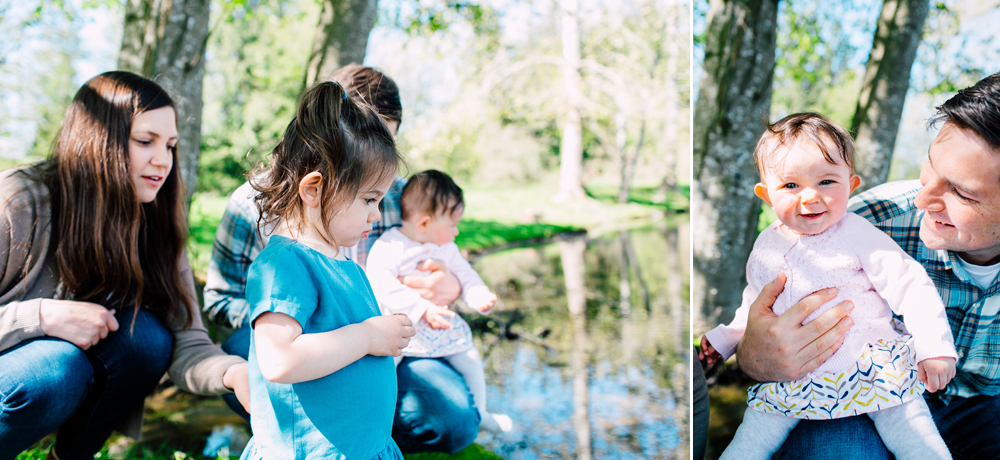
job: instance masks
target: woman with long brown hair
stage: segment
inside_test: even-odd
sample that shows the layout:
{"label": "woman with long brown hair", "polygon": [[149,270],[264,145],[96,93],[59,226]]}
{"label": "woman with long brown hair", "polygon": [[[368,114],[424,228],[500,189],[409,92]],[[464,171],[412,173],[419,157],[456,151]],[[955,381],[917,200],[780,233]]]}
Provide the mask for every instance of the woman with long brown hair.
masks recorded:
{"label": "woman with long brown hair", "polygon": [[184,186],[175,164],[177,143],[176,115],[171,98],[154,82],[127,72],[108,72],[94,77],[80,88],[69,107],[49,158],[42,163],[0,172],[0,390],[0,459],[11,458],[53,430],[59,430],[50,457],[63,459],[92,458],[115,428],[137,439],[144,400],[166,371],[181,389],[201,394],[221,394],[235,390],[245,403],[247,392],[246,363],[213,345],[201,323],[191,270],[184,252],[187,227],[182,205]]}

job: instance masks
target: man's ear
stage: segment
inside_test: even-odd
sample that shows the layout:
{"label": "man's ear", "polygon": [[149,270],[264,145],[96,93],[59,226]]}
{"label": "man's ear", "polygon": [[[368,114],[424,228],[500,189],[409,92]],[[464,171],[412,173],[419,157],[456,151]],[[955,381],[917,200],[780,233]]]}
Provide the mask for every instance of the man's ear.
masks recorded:
{"label": "man's ear", "polygon": [[858,175],[854,174],[852,174],[849,180],[850,186],[850,192],[853,193],[856,188],[860,185],[862,180],[861,179]]}
{"label": "man's ear", "polygon": [[298,194],[304,205],[311,208],[318,208],[322,200],[322,196],[323,176],[317,171],[313,171],[304,176],[299,182]]}
{"label": "man's ear", "polygon": [[757,183],[754,188],[754,192],[756,196],[763,200],[763,201],[769,205],[771,205],[769,198],[767,189],[764,183]]}

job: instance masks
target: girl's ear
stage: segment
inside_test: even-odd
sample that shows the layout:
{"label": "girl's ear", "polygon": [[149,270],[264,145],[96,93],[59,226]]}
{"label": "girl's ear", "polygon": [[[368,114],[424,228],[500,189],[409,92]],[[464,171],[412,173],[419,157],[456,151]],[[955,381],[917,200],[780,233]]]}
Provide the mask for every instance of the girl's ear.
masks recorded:
{"label": "girl's ear", "polygon": [[861,184],[861,179],[858,175],[854,174],[852,174],[849,181],[850,185],[850,192],[853,193],[856,188]]}
{"label": "girl's ear", "polygon": [[761,199],[769,205],[771,205],[768,194],[766,186],[762,183],[757,183],[754,188],[755,195]]}
{"label": "girl's ear", "polygon": [[322,200],[322,196],[323,176],[317,171],[313,171],[304,176],[299,182],[298,194],[304,205],[311,208],[318,208]]}

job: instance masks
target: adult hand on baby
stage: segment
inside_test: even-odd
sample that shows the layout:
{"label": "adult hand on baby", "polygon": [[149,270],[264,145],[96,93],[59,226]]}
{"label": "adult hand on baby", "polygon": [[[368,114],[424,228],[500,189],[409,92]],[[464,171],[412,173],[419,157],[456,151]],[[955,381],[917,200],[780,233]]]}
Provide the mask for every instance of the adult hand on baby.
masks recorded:
{"label": "adult hand on baby", "polygon": [[461,292],[461,285],[456,277],[448,271],[443,261],[432,259],[427,259],[416,268],[422,271],[432,271],[428,276],[402,276],[398,278],[401,283],[417,291],[419,295],[437,305],[445,306],[450,305],[458,298]]}
{"label": "adult hand on baby", "polygon": [[368,319],[360,323],[369,329],[368,336],[370,340],[368,354],[376,356],[400,356],[403,349],[409,344],[410,338],[416,334],[412,325],[412,321],[403,313],[393,315],[377,316]]}
{"label": "adult hand on baby", "polygon": [[443,318],[446,317],[454,317],[455,313],[446,307],[436,306],[437,305],[427,308],[422,316],[422,320],[426,322],[432,329],[450,329],[453,327],[449,321]]}
{"label": "adult hand on baby", "polygon": [[701,340],[698,358],[699,358],[699,361],[705,361],[708,366],[713,365],[721,356],[719,352],[713,348],[706,336],[703,336]]}
{"label": "adult hand on baby", "polygon": [[925,359],[918,364],[918,372],[917,377],[920,381],[925,383],[927,391],[932,393],[945,388],[949,382],[953,379],[956,374],[956,362],[954,358],[946,357]]}
{"label": "adult hand on baby", "polygon": [[94,303],[66,300],[42,299],[39,312],[40,320],[40,328],[45,335],[58,338],[72,343],[84,351],[95,345],[102,339],[106,338],[109,333],[118,330],[119,325],[114,316],[116,310],[109,310],[103,306]]}
{"label": "adult hand on baby", "polygon": [[781,274],[773,281],[764,287],[749,309],[745,334],[737,347],[737,358],[740,368],[750,377],[762,382],[784,382],[801,378],[824,362],[843,344],[844,336],[853,323],[848,314],[853,308],[853,302],[844,301],[804,326],[801,324],[811,313],[836,296],[836,288],[831,288],[818,291],[805,297],[780,316],[776,315],[771,308],[784,287],[785,275]]}

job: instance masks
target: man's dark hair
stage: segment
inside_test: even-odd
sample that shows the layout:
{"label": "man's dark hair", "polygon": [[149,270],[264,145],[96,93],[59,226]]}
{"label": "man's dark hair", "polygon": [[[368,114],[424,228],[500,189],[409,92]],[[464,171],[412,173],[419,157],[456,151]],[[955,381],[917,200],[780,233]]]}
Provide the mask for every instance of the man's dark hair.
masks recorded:
{"label": "man's dark hair", "polygon": [[954,96],[941,105],[937,107],[937,114],[931,120],[930,125],[934,126],[943,121],[952,123],[957,127],[973,131],[983,139],[994,149],[1000,151],[1000,73],[996,73],[983,79],[971,87],[961,90]]}
{"label": "man's dark hair", "polygon": [[409,179],[401,193],[401,218],[405,220],[414,215],[421,214],[436,216],[439,212],[450,216],[460,209],[464,207],[464,199],[462,189],[456,185],[452,178],[445,173],[435,170],[427,170],[416,174]]}

